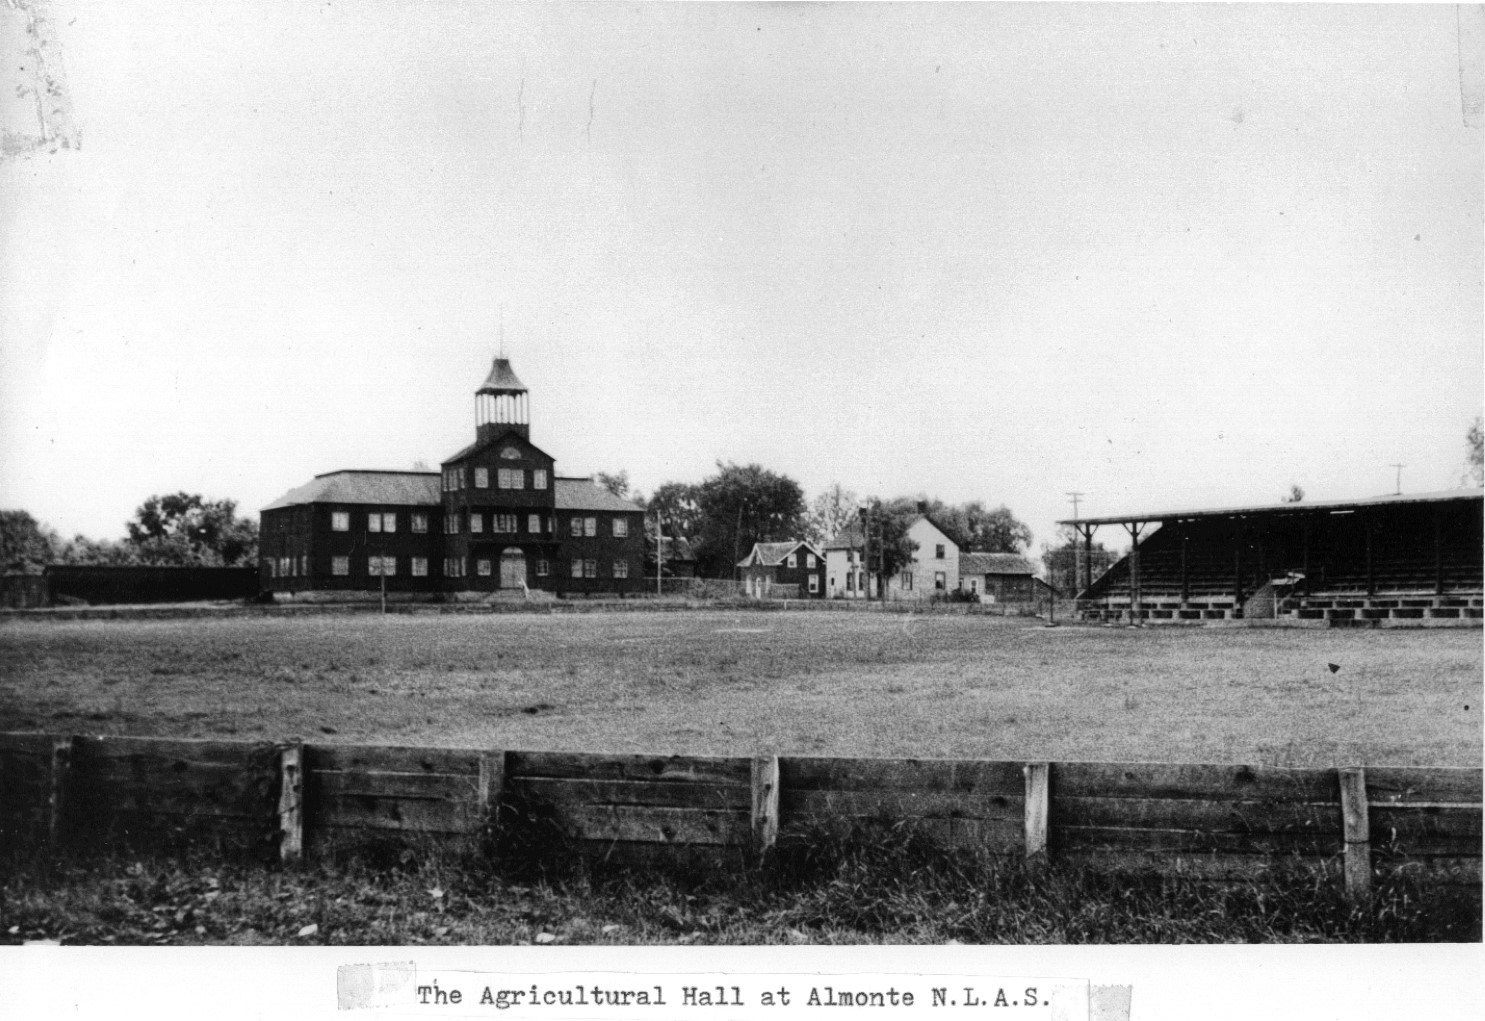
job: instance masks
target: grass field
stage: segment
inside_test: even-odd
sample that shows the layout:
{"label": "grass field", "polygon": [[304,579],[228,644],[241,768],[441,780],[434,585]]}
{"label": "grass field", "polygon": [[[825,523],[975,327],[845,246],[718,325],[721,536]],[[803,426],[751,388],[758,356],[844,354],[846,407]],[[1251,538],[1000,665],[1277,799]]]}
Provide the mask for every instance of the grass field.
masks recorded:
{"label": "grass field", "polygon": [[736,754],[759,752],[1013,759],[1233,762],[1320,766],[1336,764],[1477,765],[1481,762],[1482,645],[1480,631],[1045,628],[1033,620],[957,616],[699,611],[533,615],[236,617],[217,620],[75,622],[15,620],[0,623],[0,729],[200,737],[229,736],[531,749]]}

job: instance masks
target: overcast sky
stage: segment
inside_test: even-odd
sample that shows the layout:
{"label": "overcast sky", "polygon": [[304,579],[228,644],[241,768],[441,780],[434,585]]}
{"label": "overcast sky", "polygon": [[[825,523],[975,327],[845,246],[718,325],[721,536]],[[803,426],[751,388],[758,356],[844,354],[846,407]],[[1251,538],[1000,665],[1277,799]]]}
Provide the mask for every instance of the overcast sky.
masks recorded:
{"label": "overcast sky", "polygon": [[15,157],[0,165],[0,507],[22,507],[63,532],[112,537],[150,493],[187,489],[256,509],[319,472],[435,464],[474,438],[473,391],[488,371],[503,314],[506,353],[531,391],[533,437],[568,475],[626,468],[639,489],[704,478],[718,461],[757,462],[795,477],[811,496],[836,481],[860,492],[1005,503],[1045,541],[1078,489],[1084,513],[1274,501],[1298,483],[1315,500],[1390,493],[1399,461],[1406,492],[1457,485],[1466,427],[1482,406],[1482,133],[1463,124],[1457,15],[1453,6],[895,5],[496,6],[484,3],[109,3],[53,3],[81,150]]}

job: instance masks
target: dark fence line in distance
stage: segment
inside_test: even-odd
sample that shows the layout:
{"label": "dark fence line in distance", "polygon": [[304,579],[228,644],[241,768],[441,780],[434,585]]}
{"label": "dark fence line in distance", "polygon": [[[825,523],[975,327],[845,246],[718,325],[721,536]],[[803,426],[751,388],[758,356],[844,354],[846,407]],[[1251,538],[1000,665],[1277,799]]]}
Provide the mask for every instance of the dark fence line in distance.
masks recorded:
{"label": "dark fence line in distance", "polygon": [[704,852],[756,861],[787,831],[852,833],[879,825],[909,829],[943,846],[1078,862],[1095,868],[1232,880],[1297,866],[1344,875],[1349,892],[1365,899],[1374,871],[1404,869],[1435,883],[1481,885],[1481,769],[1384,767],[1332,769],[1200,764],[1047,762],[819,757],[704,757],[20,734],[0,734],[0,846],[106,847],[156,839],[213,840],[289,860],[332,844],[414,833],[457,841],[526,838],[577,854],[647,861]]}

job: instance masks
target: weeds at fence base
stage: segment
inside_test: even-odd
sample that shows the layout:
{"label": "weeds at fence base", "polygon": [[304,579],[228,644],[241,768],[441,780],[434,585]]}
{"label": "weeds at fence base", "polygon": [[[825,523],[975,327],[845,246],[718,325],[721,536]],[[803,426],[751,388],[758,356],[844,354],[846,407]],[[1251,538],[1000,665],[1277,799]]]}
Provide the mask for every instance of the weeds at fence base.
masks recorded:
{"label": "weeds at fence base", "polygon": [[88,944],[557,944],[998,943],[1432,942],[1481,940],[1479,887],[1420,883],[1405,867],[1378,871],[1370,910],[1350,905],[1333,877],[1298,869],[1243,883],[1215,883],[1194,878],[1103,874],[1079,865],[942,849],[906,827],[867,822],[845,831],[786,831],[764,862],[700,856],[639,867],[600,845],[579,848],[558,829],[520,845],[475,842],[459,850],[427,837],[327,845],[304,865],[282,866],[195,849],[134,852],[117,842],[100,853],[12,854],[0,867],[0,943],[45,938]]}

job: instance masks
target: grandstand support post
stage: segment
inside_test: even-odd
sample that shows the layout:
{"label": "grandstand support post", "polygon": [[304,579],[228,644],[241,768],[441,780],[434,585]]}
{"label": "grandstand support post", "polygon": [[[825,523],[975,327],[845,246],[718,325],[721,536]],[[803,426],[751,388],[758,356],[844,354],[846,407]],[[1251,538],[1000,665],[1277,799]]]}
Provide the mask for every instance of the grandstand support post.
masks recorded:
{"label": "grandstand support post", "polygon": [[1363,527],[1365,543],[1365,554],[1367,589],[1367,596],[1375,595],[1376,589],[1375,575],[1374,544],[1375,523],[1371,515],[1364,512],[1365,516]]}
{"label": "grandstand support post", "polygon": [[1241,612],[1243,600],[1242,565],[1242,546],[1246,535],[1240,518],[1234,527],[1234,549],[1233,616],[1237,617]]}
{"label": "grandstand support post", "polygon": [[1181,540],[1181,559],[1180,563],[1181,579],[1181,593],[1180,598],[1182,609],[1186,608],[1190,600],[1190,590],[1188,560],[1189,530],[1183,528]]}
{"label": "grandstand support post", "polygon": [[1124,526],[1131,537],[1131,549],[1129,557],[1130,569],[1130,626],[1136,626],[1140,623],[1141,607],[1140,580],[1139,539],[1142,522],[1126,522]]}
{"label": "grandstand support post", "polygon": [[1433,531],[1434,567],[1434,588],[1436,596],[1442,596],[1444,591],[1442,541],[1442,510],[1436,506],[1433,511],[1432,519]]}

